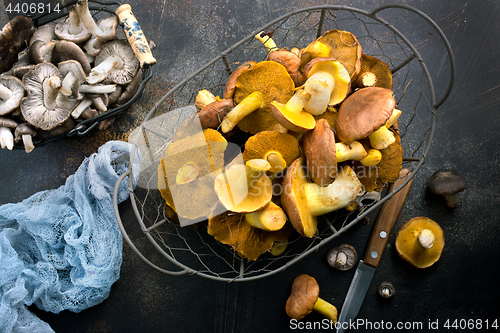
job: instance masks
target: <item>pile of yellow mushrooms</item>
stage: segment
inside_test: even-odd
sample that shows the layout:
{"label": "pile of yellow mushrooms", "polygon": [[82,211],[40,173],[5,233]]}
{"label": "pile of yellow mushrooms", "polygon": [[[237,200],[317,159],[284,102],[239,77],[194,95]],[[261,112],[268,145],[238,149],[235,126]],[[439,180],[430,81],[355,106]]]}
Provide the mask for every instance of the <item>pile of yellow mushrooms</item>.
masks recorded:
{"label": "pile of yellow mushrooms", "polygon": [[[207,232],[217,240],[232,247],[242,257],[255,260],[265,253],[280,255],[285,250],[289,237],[295,232],[305,237],[314,237],[318,234],[317,217],[340,209],[355,210],[363,193],[380,191],[384,185],[396,179],[402,166],[402,149],[397,125],[400,114],[393,95],[391,71],[386,63],[362,52],[362,47],[354,35],[348,31],[330,30],[303,49],[278,47],[269,34],[259,33],[254,37],[263,43],[269,52],[266,60],[258,62],[250,61],[243,63],[229,75],[222,97],[214,95],[209,90],[200,90],[196,98],[197,118],[203,130],[193,133],[182,125],[166,149],[164,157],[158,166],[158,185],[165,202],[165,213],[174,220],[178,217],[199,222],[195,226],[207,226]],[[226,161],[228,142],[236,131],[247,133],[244,149],[233,159]],[[193,143],[201,139],[207,143],[201,146]]]}

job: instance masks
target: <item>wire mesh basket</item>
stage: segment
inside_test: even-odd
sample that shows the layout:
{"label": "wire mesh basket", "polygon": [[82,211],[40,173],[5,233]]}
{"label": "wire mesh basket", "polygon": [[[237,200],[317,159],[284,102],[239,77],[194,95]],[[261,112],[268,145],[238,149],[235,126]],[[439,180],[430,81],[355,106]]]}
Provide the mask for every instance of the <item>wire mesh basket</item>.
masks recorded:
{"label": "wire mesh basket", "polygon": [[[133,177],[128,177],[131,204],[138,224],[132,223],[125,228],[118,208],[115,203],[115,214],[125,240],[132,250],[152,268],[169,275],[195,274],[211,279],[223,281],[246,281],[265,277],[283,270],[342,234],[402,188],[415,174],[424,162],[431,144],[436,122],[436,109],[445,101],[451,90],[454,76],[454,60],[450,45],[440,28],[427,16],[414,8],[404,5],[389,5],[380,7],[370,12],[344,6],[325,5],[300,9],[281,17],[256,30],[225,51],[166,93],[153,107],[144,121],[129,139],[135,150],[141,154],[141,170],[134,168],[135,153],[131,154],[130,169],[117,182],[115,190],[126,177],[140,171],[139,179],[134,189]],[[198,230],[176,226],[164,213],[164,201],[157,189],[157,166],[173,133],[195,110],[193,104],[198,91],[204,88],[221,96],[229,74],[240,64],[249,60],[261,61],[266,59],[268,52],[261,42],[253,38],[259,31],[273,31],[273,38],[278,46],[303,48],[330,29],[346,30],[354,34],[363,48],[363,52],[386,62],[392,70],[394,95],[399,109],[404,110],[398,123],[404,155],[403,167],[409,169],[411,176],[399,187],[389,193],[383,191],[380,199],[367,202],[353,212],[341,210],[323,216],[318,221],[318,234],[312,238],[292,236],[284,253],[276,257],[267,253],[252,262],[242,258],[230,247],[220,243],[207,233],[206,228]],[[444,46],[450,65],[450,79],[442,98],[437,102],[430,73],[419,52],[400,31],[379,16],[380,12],[389,8],[416,14],[430,24],[437,33]],[[133,234],[134,243],[129,236]]]}
{"label": "wire mesh basket", "polygon": [[[116,118],[123,114],[140,96],[145,86],[152,76],[153,72],[151,66],[144,66],[142,69],[142,77],[138,88],[134,95],[124,103],[109,109],[91,118],[83,120],[79,119],[76,120],[74,126],[69,127],[64,133],[53,136],[43,137],[35,136],[32,143],[37,147],[42,146],[54,141],[60,140],[67,137],[80,136],[84,136],[96,128],[100,122],[110,118]],[[79,0],[72,0],[52,7],[52,11],[48,5],[38,14],[36,10],[30,11],[34,8],[29,6],[26,12],[26,16],[32,19],[36,28],[40,27],[47,24],[55,25],[59,21],[68,17],[69,11]],[[96,22],[101,19],[115,14],[115,10],[123,4],[117,1],[110,1],[88,0],[88,7],[91,14]],[[126,40],[124,32],[117,28],[117,39]],[[23,143],[22,142],[14,144],[14,149],[25,149]]]}

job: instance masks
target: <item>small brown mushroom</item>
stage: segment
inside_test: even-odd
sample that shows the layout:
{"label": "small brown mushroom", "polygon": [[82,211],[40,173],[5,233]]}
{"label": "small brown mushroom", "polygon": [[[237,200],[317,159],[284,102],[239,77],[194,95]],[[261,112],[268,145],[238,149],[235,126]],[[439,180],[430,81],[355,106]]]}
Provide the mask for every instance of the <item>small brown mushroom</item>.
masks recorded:
{"label": "small brown mushroom", "polygon": [[234,101],[231,99],[220,99],[212,102],[203,107],[198,113],[198,117],[202,128],[209,128],[218,129],[222,122],[225,117],[233,110],[234,106]]}
{"label": "small brown mushroom", "polygon": [[340,244],[329,251],[327,255],[327,261],[330,266],[334,268],[342,271],[346,271],[352,268],[356,265],[358,257],[355,249],[353,246],[346,244]]}
{"label": "small brown mushroom", "polygon": [[392,75],[391,71],[389,67],[386,63],[379,59],[375,57],[364,54],[362,54],[361,59],[361,68],[359,73],[357,77],[353,80],[352,87],[354,89],[369,87],[375,86],[390,89],[392,89],[393,84],[392,81]]}
{"label": "small brown mushroom", "polygon": [[18,59],[18,53],[24,49],[35,30],[35,26],[33,20],[30,18],[19,15],[15,17],[4,26],[0,33],[0,73],[4,73],[10,69]]}
{"label": "small brown mushroom", "polygon": [[14,135],[14,139],[16,143],[19,142],[23,142],[23,144],[25,148],[26,153],[30,153],[35,147],[32,138],[37,135],[36,129],[31,125],[26,122],[20,124],[15,128]]}
{"label": "small brown mushroom", "polygon": [[427,187],[431,193],[444,196],[447,208],[456,208],[458,205],[458,193],[466,189],[467,184],[464,178],[460,176],[456,170],[450,169],[443,169],[437,171],[431,176],[427,182]]}
{"label": "small brown mushroom", "polygon": [[381,297],[386,298],[390,298],[394,296],[396,292],[396,291],[392,283],[388,282],[383,282],[379,285],[378,289],[378,293]]}
{"label": "small brown mushroom", "polygon": [[57,66],[59,63],[64,62],[68,60],[75,60],[79,62],[86,75],[91,71],[91,66],[89,61],[82,49],[75,43],[70,41],[62,40],[56,42],[54,48],[52,52],[51,62]]}
{"label": "small brown mushroom", "polygon": [[245,62],[239,66],[233,71],[232,71],[227,80],[225,86],[223,93],[223,98],[226,99],[232,99],[236,90],[236,81],[239,75],[243,72],[249,69],[253,66],[257,64],[257,62],[253,61],[249,61]]}
{"label": "small brown mushroom", "polygon": [[334,324],[337,322],[337,308],[319,297],[319,286],[317,282],[313,277],[306,274],[302,274],[296,277],[292,285],[291,294],[286,303],[286,313],[291,319],[300,320],[313,311],[320,313],[328,319]]}

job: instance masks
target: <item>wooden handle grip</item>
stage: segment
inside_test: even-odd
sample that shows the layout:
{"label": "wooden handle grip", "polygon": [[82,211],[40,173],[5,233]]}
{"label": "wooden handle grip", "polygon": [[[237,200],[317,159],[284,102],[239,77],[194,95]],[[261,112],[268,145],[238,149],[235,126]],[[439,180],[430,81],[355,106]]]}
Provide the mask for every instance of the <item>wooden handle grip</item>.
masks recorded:
{"label": "wooden handle grip", "polygon": [[[363,261],[366,264],[377,267],[380,261],[383,252],[386,246],[395,223],[398,218],[411,186],[413,179],[411,179],[401,190],[383,204],[373,228],[368,244],[366,252]],[[410,174],[407,169],[402,169],[398,180],[389,186],[389,192],[398,187],[408,178]]]}
{"label": "wooden handle grip", "polygon": [[156,59],[152,55],[151,51],[144,34],[136,18],[132,12],[130,4],[124,4],[117,8],[115,12],[118,17],[125,33],[127,37],[129,43],[140,62],[141,67],[154,65],[156,63]]}

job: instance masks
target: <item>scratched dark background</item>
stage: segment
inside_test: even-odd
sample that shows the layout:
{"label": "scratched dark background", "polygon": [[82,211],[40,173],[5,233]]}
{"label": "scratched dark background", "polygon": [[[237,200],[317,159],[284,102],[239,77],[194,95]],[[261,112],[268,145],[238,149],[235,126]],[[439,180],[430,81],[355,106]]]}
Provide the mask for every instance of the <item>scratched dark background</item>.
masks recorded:
{"label": "scratched dark background", "polygon": [[[393,233],[358,317],[371,322],[422,322],[426,328],[428,322],[438,320],[441,328],[446,320],[500,320],[500,288],[498,282],[500,247],[499,185],[500,181],[500,117],[499,108],[500,2],[494,0],[418,1],[392,1],[410,5],[425,13],[440,26],[450,42],[456,61],[456,76],[453,91],[447,100],[438,110],[438,125],[427,161],[416,176],[396,229],[413,216],[427,216],[440,223],[445,233],[446,245],[440,261],[431,268],[420,270],[411,267],[399,258],[395,250]],[[284,271],[267,278],[250,282],[234,283],[217,282],[196,276],[168,276],[151,269],[124,244],[121,278],[113,287],[110,297],[101,304],[77,314],[68,312],[53,314],[31,309],[57,332],[291,332],[284,308],[293,279],[302,272],[314,276],[320,284],[320,296],[340,309],[354,272],[337,272],[326,265],[325,254],[334,244],[329,244]],[[35,149],[30,155],[20,151],[0,151],[1,188],[0,204],[20,201],[36,192],[59,187],[78,168],[84,157],[96,152],[98,147],[110,139],[127,140],[128,133],[140,124],[145,114],[169,88],[258,27],[290,11],[307,6],[326,3],[318,0],[244,0],[234,1],[212,0],[157,0],[149,1],[131,0],[131,5],[147,37],[156,44],[154,54],[158,62],[154,67],[154,75],[142,96],[126,115],[115,122],[107,132],[93,132],[82,138],[72,138]],[[449,73],[442,49],[435,48],[437,36],[425,22],[402,17],[395,9],[384,16],[388,21],[394,22],[421,52],[435,80],[438,96],[446,84]],[[440,168],[454,168],[467,180],[468,188],[460,194],[460,206],[454,210],[447,210],[440,199],[427,193],[425,183],[432,173]],[[350,243],[363,255],[372,224],[355,226],[332,243]],[[388,301],[376,295],[376,288],[383,281],[393,282],[397,294]],[[334,3],[370,10],[389,1],[341,1]],[[134,226],[131,205],[127,201],[120,206],[126,224]],[[9,0],[0,3],[0,23],[4,24],[15,14],[6,12]],[[310,314],[303,322],[321,321],[320,315]],[[155,257],[154,250],[145,251]]]}

